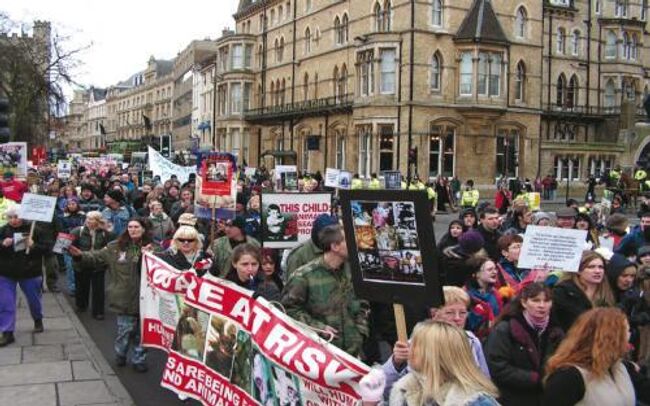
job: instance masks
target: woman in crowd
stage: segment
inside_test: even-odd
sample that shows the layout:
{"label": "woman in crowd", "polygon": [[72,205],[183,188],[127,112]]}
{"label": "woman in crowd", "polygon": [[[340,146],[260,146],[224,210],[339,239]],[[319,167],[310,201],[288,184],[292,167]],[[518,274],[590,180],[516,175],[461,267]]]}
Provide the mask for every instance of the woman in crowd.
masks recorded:
{"label": "woman in crowd", "polygon": [[174,233],[170,247],[163,253],[159,254],[159,257],[178,270],[187,271],[194,270],[199,277],[203,277],[208,272],[216,276],[217,272],[211,257],[204,252],[202,248],[203,246],[200,235],[196,228],[182,224]]}
{"label": "woman in crowd", "polygon": [[628,351],[629,325],[624,313],[614,308],[596,308],[583,313],[576,321],[555,353],[548,361],[546,368],[547,377],[545,384],[543,405],[561,406],[582,405],[588,406],[607,405],[635,406],[637,401],[648,402],[650,398],[650,392],[647,379],[639,374],[633,364],[625,362],[624,359]]}
{"label": "woman in crowd", "polygon": [[[78,197],[71,197],[66,200],[63,217],[60,217],[58,223],[58,230],[64,233],[70,233],[75,228],[84,224],[86,215],[80,208]],[[72,257],[65,252],[63,256],[65,267],[67,291],[71,296],[75,296],[76,288],[75,273],[73,265]]]}
{"label": "woman in crowd", "polygon": [[614,305],[614,298],[610,287],[605,275],[605,261],[603,257],[594,251],[585,251],[582,256],[577,273],[570,273],[566,275],[564,280],[557,284],[553,291],[553,317],[561,328],[566,332],[580,315],[593,307]]}
{"label": "woman in crowd", "polygon": [[149,220],[152,225],[152,237],[155,243],[160,244],[171,237],[174,233],[174,225],[171,219],[163,210],[163,206],[161,202],[156,200],[154,200],[149,203]]}
{"label": "woman in crowd", "polygon": [[502,298],[495,286],[497,282],[498,270],[494,261],[487,257],[478,257],[473,262],[474,273],[466,285],[466,289],[471,299],[471,305],[469,317],[467,323],[467,328],[480,338],[486,337],[502,309]]}
{"label": "woman in crowd", "polygon": [[265,248],[261,250],[261,263],[262,277],[257,288],[259,295],[270,301],[274,301],[279,302],[281,298],[281,294],[284,286],[280,273],[280,267],[278,254],[276,250]]}
{"label": "woman in crowd", "polygon": [[262,262],[261,251],[259,247],[249,243],[242,243],[233,250],[231,258],[232,262],[230,271],[226,275],[225,279],[247,289],[256,292],[260,282],[260,279],[258,275],[260,266]]}
{"label": "woman in crowd", "polygon": [[463,223],[465,231],[471,230],[472,229],[476,229],[478,226],[478,220],[475,208],[466,208],[461,211],[459,218]]}
{"label": "woman in crowd", "polygon": [[[76,291],[75,292],[75,300],[77,311],[82,312],[86,311],[89,302],[89,298],[92,288],[92,296],[91,307],[92,315],[96,320],[104,320],[105,270],[105,266],[92,267],[85,266],[81,263],[77,261],[73,261]],[[114,236],[106,230],[107,224],[100,211],[92,211],[86,214],[85,222],[82,226],[74,228],[70,233],[76,237],[72,244],[84,252],[96,250],[100,250],[113,240]]]}
{"label": "woman in crowd", "polygon": [[21,245],[16,239],[16,235],[29,236],[30,225],[19,218],[20,206],[16,205],[4,212],[8,223],[0,228],[0,334],[0,348],[15,342],[14,334],[16,318],[16,289],[18,284],[25,295],[34,324],[34,332],[39,333],[43,331],[42,293],[41,292],[43,255],[51,249],[51,242],[45,238],[43,233],[36,231],[31,238],[27,236]]}
{"label": "woman in crowd", "polygon": [[443,252],[447,248],[458,244],[458,238],[462,235],[463,231],[463,224],[461,220],[452,220],[448,227],[448,232],[443,235],[437,246],[439,252]]}
{"label": "woman in crowd", "polygon": [[153,242],[150,236],[150,225],[147,219],[136,218],[128,221],[126,230],[115,240],[99,251],[84,252],[72,245],[69,249],[69,254],[81,261],[82,266],[93,268],[106,266],[108,270],[109,282],[107,289],[109,308],[117,314],[117,335],[115,340],[116,362],[118,366],[126,365],[128,353],[131,348],[130,362],[137,372],[147,372],[145,349],[140,344],[139,308],[140,288],[140,271],[143,252],[153,250]]}
{"label": "woman in crowd", "polygon": [[556,349],[563,336],[562,330],[549,322],[552,302],[550,289],[541,283],[532,283],[523,287],[520,294],[513,300],[490,333],[487,342],[485,351],[492,378],[500,392],[499,402],[503,405],[541,405],[543,392],[541,385],[545,361]]}
{"label": "woman in crowd", "polygon": [[595,226],[594,226],[592,218],[586,213],[578,213],[576,217],[576,223],[575,228],[579,230],[583,230],[587,231],[586,241],[592,244],[592,248],[597,248],[600,246],[599,237],[599,233]]}
{"label": "woman in crowd", "polygon": [[[420,406],[425,405],[454,406],[488,406],[499,405],[495,399],[498,395],[498,391],[488,377],[477,368],[464,332],[460,329],[448,323],[430,320],[419,323],[414,329],[411,340],[411,349],[408,360],[411,371],[399,380],[390,391],[389,406]],[[383,373],[379,371],[363,378],[361,384],[362,390],[370,386],[374,386],[379,397],[374,396],[370,398],[363,396],[364,405],[379,404],[383,387],[367,383],[377,377],[380,383],[384,378]]]}
{"label": "woman in crowd", "polygon": [[527,226],[532,223],[533,219],[533,214],[531,210],[527,207],[523,207],[514,211],[511,224],[511,227],[506,230],[504,234],[525,234]]}

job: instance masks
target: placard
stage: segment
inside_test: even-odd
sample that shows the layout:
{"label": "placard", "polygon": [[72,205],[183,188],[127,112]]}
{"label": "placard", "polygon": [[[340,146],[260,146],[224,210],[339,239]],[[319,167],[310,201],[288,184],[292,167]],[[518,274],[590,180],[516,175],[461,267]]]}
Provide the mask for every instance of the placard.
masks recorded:
{"label": "placard", "polygon": [[401,190],[402,188],[401,181],[402,183],[402,177],[401,172],[397,171],[383,171],[382,174],[384,178],[384,188],[387,190]]}
{"label": "placard", "polygon": [[13,173],[17,177],[24,178],[27,174],[27,157],[28,153],[27,148],[27,143],[23,142],[11,142],[0,144],[0,173],[3,174],[7,172]]}
{"label": "placard", "polygon": [[339,172],[338,181],[338,188],[344,190],[349,190],[351,189],[352,179],[352,173],[347,171],[341,171]]}
{"label": "placard", "polygon": [[[175,392],[191,397],[206,405],[325,405],[350,406],[360,402],[358,381],[369,372],[369,367],[350,355],[328,343],[261,297],[254,297],[253,292],[218,278],[213,279],[199,278],[195,273],[175,270],[150,253],[143,254],[141,293],[141,312],[143,344],[168,351],[168,356],[160,385]],[[160,306],[163,295],[170,302]],[[172,329],[166,327],[174,320],[178,320]],[[166,320],[164,325],[154,320]],[[152,339],[158,340],[156,345],[151,344]]]}
{"label": "placard", "polygon": [[332,196],[328,193],[293,194],[289,193],[262,193],[261,200],[262,245],[267,248],[291,248],[311,238],[311,232],[314,220],[321,214],[330,214]]}
{"label": "placard", "polygon": [[529,225],[526,229],[518,263],[518,267],[524,269],[530,269],[547,268],[569,272],[578,272],[580,260],[584,249],[587,235],[587,230],[566,229],[554,227],[542,227]]}
{"label": "placard", "polygon": [[443,301],[442,290],[435,258],[435,244],[433,226],[430,218],[426,193],[419,191],[363,190],[354,190],[341,192],[341,200],[348,252],[355,292],[359,298],[388,303],[411,304],[431,306],[440,306]]}
{"label": "placard", "polygon": [[150,146],[148,148],[149,169],[153,172],[154,176],[160,176],[161,182],[164,182],[170,179],[172,175],[176,175],[181,184],[188,182],[190,174],[196,174],[196,167],[192,166],[181,166],[173,163],[166,158]]}
{"label": "placard", "polygon": [[331,168],[326,168],[325,174],[324,185],[326,187],[334,188],[338,188],[339,186],[339,181],[338,183],[340,171],[339,169]]}
{"label": "placard", "polygon": [[52,251],[58,254],[62,254],[67,251],[67,250],[72,244],[76,238],[76,236],[72,234],[64,233],[58,233],[55,244]]}
{"label": "placard", "polygon": [[195,202],[195,215],[199,218],[209,219],[214,217],[224,219],[231,219],[235,217],[235,207],[237,188],[234,174],[236,169],[235,158],[232,154],[215,152],[205,155],[201,163],[201,174],[196,179]]}
{"label": "placard", "polygon": [[27,193],[24,194],[20,208],[19,218],[32,221],[39,221],[48,223],[52,221],[57,199],[54,197]]}
{"label": "placard", "polygon": [[59,160],[57,166],[57,174],[58,178],[63,179],[68,179],[71,177],[72,171],[72,166],[70,162],[68,161]]}

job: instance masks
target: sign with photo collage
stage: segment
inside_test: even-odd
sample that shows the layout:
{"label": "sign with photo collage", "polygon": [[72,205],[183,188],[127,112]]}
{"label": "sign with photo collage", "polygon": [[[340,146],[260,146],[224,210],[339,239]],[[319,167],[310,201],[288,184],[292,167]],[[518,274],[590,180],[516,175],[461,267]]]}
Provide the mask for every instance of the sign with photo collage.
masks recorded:
{"label": "sign with photo collage", "polygon": [[433,225],[429,213],[426,193],[421,191],[354,190],[342,192],[341,199],[349,258],[352,268],[355,291],[359,297],[375,301],[382,301],[388,303],[438,305],[442,304],[442,293],[435,258],[435,240],[433,236]]}

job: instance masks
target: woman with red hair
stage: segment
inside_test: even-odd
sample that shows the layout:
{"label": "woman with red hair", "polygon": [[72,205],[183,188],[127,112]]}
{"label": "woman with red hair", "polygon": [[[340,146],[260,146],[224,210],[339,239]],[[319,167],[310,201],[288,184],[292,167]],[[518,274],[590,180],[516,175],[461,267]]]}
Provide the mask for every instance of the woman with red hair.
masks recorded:
{"label": "woman with red hair", "polygon": [[629,326],[626,315],[620,310],[615,308],[595,308],[584,313],[578,318],[557,350],[547,363],[546,372],[547,378],[545,383],[544,404],[556,406],[581,405],[608,405],[633,406],[637,404],[637,399],[643,403],[650,401],[650,390],[648,379],[639,374],[635,365],[624,361],[625,356],[629,350]]}

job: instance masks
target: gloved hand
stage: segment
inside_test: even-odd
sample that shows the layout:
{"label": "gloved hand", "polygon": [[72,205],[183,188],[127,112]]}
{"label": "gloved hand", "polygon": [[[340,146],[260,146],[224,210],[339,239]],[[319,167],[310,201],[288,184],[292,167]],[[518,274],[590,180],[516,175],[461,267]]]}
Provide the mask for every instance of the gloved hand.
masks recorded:
{"label": "gloved hand", "polygon": [[373,368],[368,374],[361,379],[359,393],[364,403],[379,403],[382,399],[386,383],[386,379],[382,370]]}
{"label": "gloved hand", "polygon": [[194,265],[194,269],[197,270],[206,270],[210,269],[213,263],[212,259],[211,258],[207,258],[200,261],[196,261]]}

